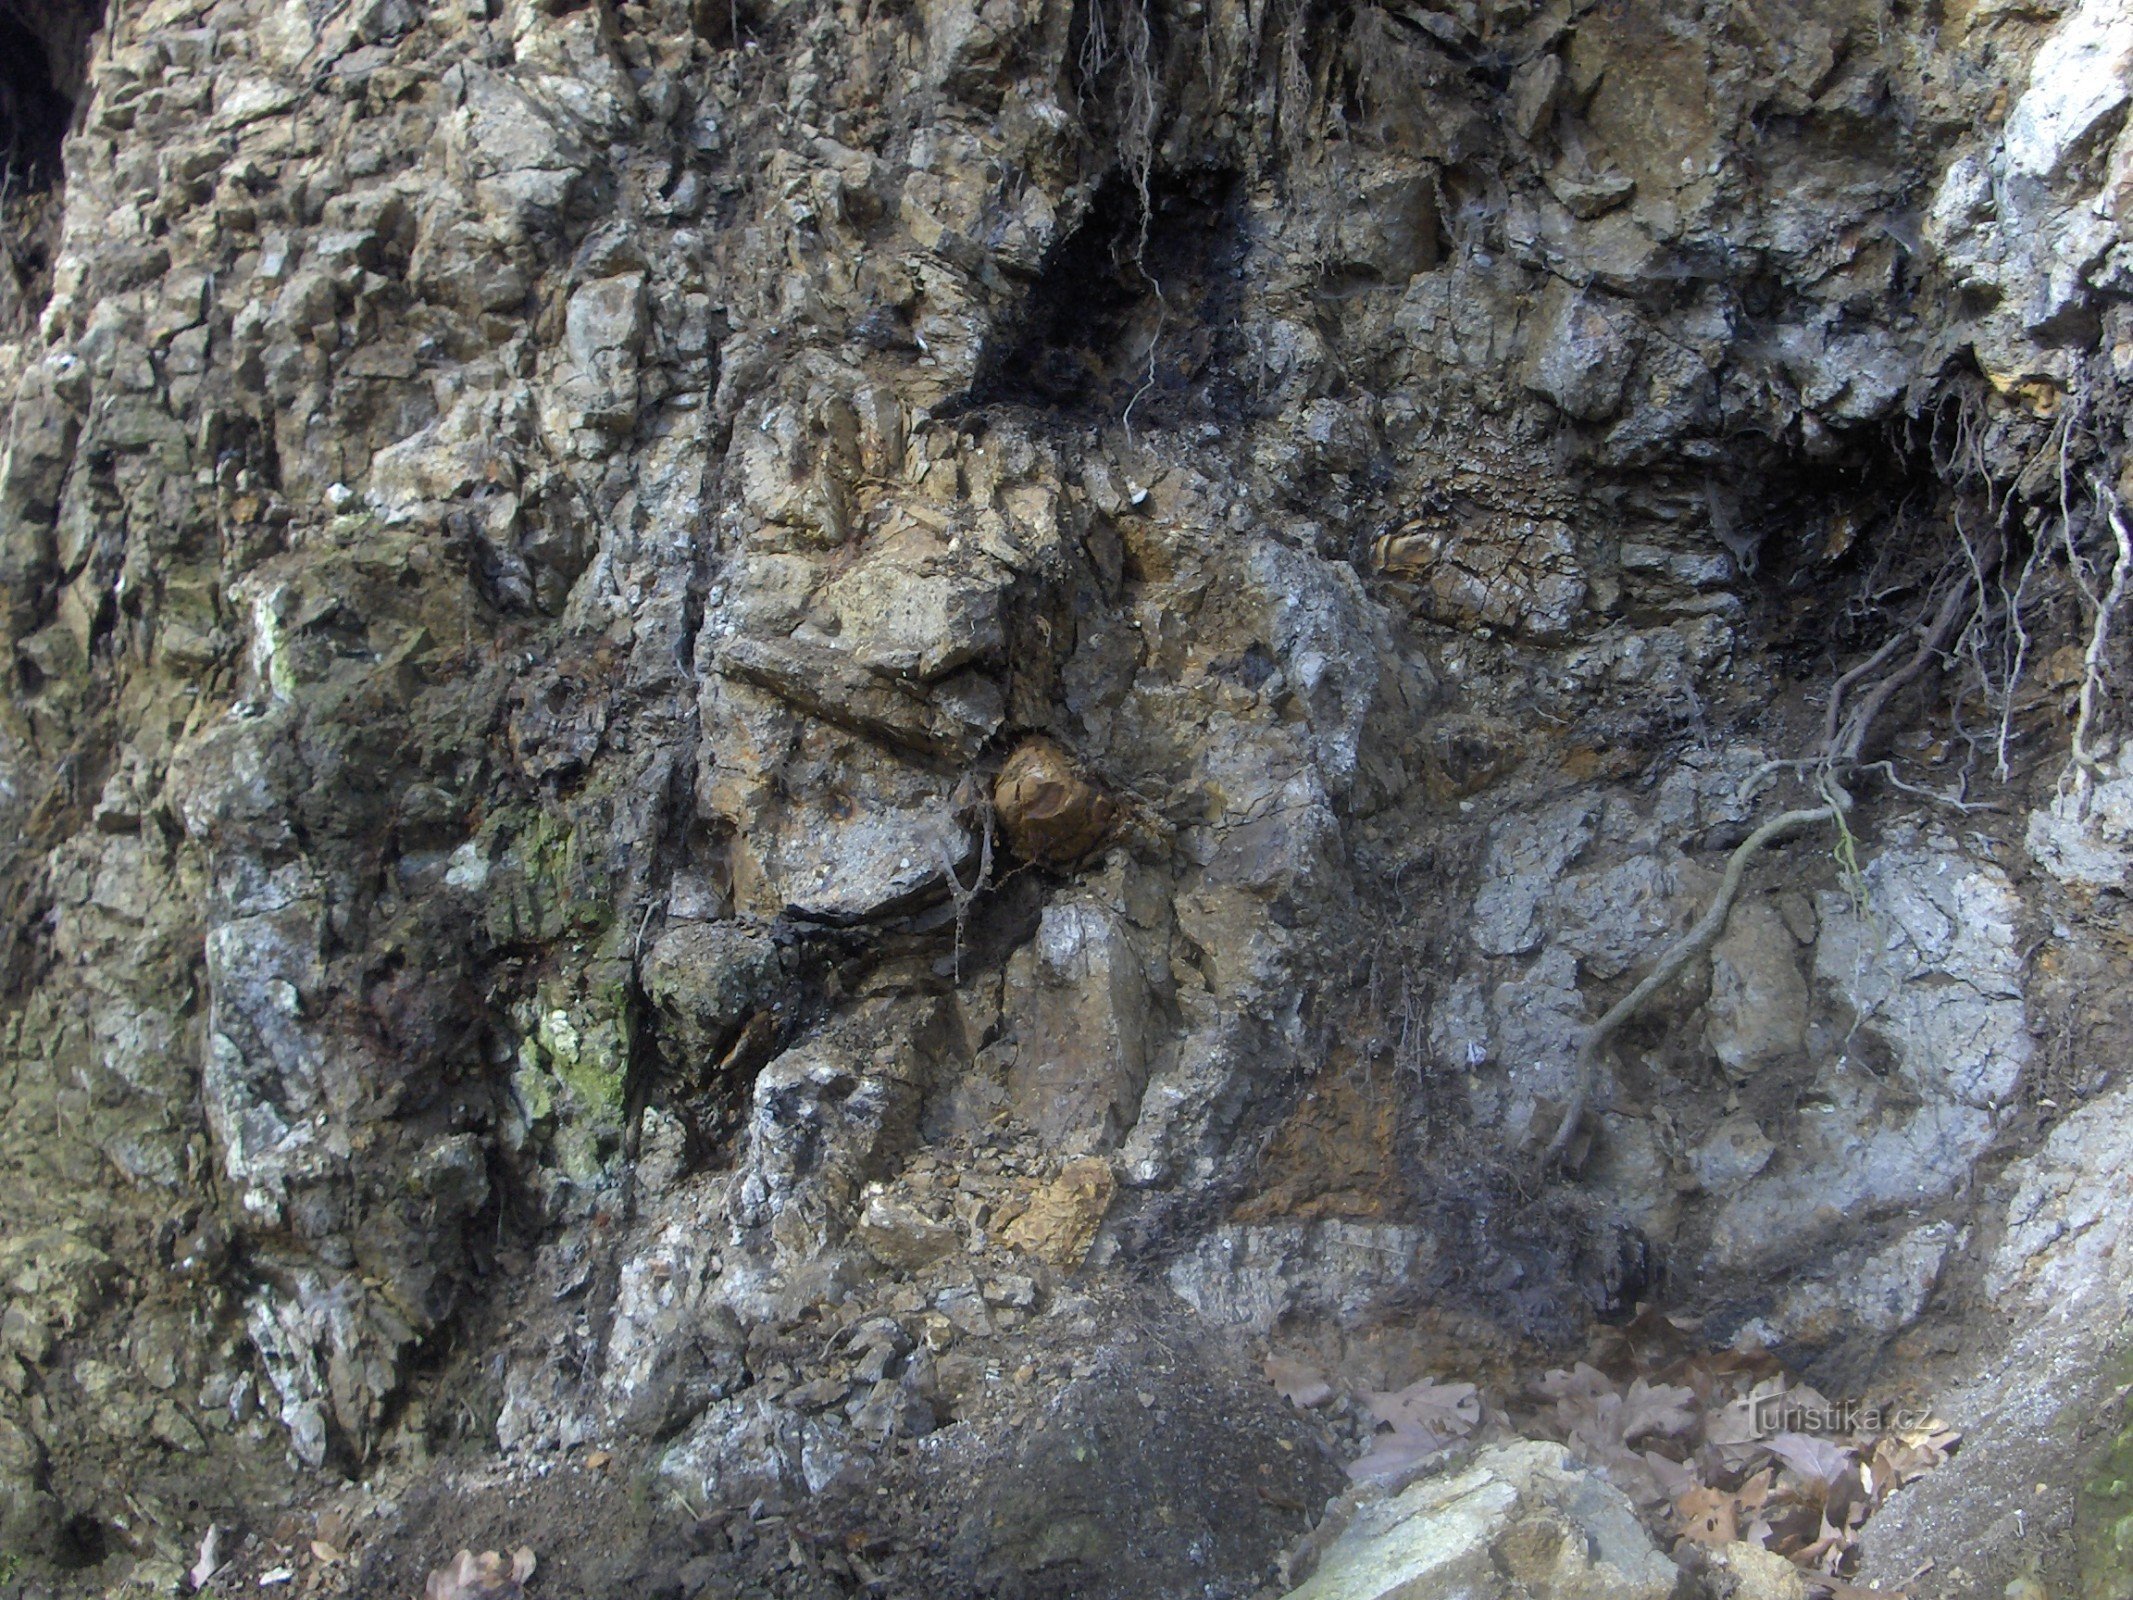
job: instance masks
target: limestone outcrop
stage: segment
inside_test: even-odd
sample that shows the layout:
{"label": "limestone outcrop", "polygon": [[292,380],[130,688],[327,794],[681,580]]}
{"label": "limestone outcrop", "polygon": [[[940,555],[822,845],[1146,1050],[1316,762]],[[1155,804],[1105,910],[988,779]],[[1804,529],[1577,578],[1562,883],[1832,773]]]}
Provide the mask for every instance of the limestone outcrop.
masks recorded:
{"label": "limestone outcrop", "polygon": [[[2118,1],[1878,7],[1851,0],[1270,0],[449,0],[0,0],[0,619],[10,676],[0,718],[0,1542],[36,1595],[179,1586],[196,1567],[246,1585],[291,1562],[322,1592],[414,1593],[459,1550],[538,1548],[534,1591],[1246,1596],[1273,1584],[1360,1441],[1271,1394],[1262,1358],[1307,1345],[1377,1389],[1464,1361],[1528,1367],[1656,1301],[1718,1348],[1771,1348],[1834,1394],[1930,1389],[1971,1444],[1840,1552],[1893,1583],[1934,1558],[1956,1599],[2100,1561],[2077,1419],[2037,1422],[2006,1392],[2021,1368],[2098,1396],[2122,1382],[2123,1088],[2133,491],[2133,24]],[[1577,1471],[1512,1444],[1469,1468],[1502,1593],[1661,1594],[1675,1527],[1579,1567]],[[2035,1551],[1992,1501],[2018,1478],[2053,1542]]]}

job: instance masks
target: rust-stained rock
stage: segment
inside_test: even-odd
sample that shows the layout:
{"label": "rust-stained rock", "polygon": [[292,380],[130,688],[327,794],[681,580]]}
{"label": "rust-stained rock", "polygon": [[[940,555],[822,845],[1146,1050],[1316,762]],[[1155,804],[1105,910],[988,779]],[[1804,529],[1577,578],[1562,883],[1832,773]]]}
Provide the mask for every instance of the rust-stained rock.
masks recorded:
{"label": "rust-stained rock", "polygon": [[1074,1270],[1085,1259],[1116,1191],[1116,1179],[1108,1162],[1095,1156],[1068,1162],[1056,1179],[1033,1194],[1029,1207],[1005,1229],[1001,1239],[1010,1247],[1026,1251],[1062,1271]]}
{"label": "rust-stained rock", "polygon": [[1009,758],[996,783],[993,800],[1008,843],[1022,858],[1050,865],[1067,865],[1084,857],[1111,837],[1119,815],[1116,803],[1080,772],[1071,758],[1052,740],[1034,736],[1020,745]]}
{"label": "rust-stained rock", "polygon": [[[787,1587],[787,1539],[667,1539],[633,1487],[660,1478],[692,1524],[835,1528],[816,1580],[931,1596],[1251,1594],[1338,1475],[1234,1347],[1239,1329],[1364,1362],[1341,1385],[1420,1376],[1413,1304],[1456,1280],[1462,1317],[1568,1350],[1670,1259],[1670,1311],[1762,1304],[1824,1373],[1884,1371],[1921,1314],[1968,1341],[1935,1368],[2038,1374],[1964,1401],[1978,1428],[1907,1533],[1859,1581],[1986,1546],[2049,1443],[2031,1400],[2114,1389],[2113,1317],[2064,1310],[2127,1227],[2125,1118],[2075,1124],[2126,1047],[2114,890],[2127,878],[2124,676],[2090,649],[2113,580],[2133,367],[2133,33],[2125,0],[1954,7],[1938,28],[1892,26],[1865,0],[1658,0],[1283,9],[1240,0],[523,3],[0,0],[0,656],[0,1546],[26,1593],[81,1593],[101,1552],[164,1587],[214,1530],[264,1526],[382,1467],[407,1513],[387,1532],[307,1531],[397,1597],[452,1552],[535,1543],[557,1594]],[[1580,1043],[1706,907],[1731,850],[1776,810],[1808,803],[1835,685],[1840,720],[1879,698],[1852,876],[1819,833],[1754,857],[1725,936],[1597,1059]],[[1983,1269],[1913,1213],[1976,1191],[1976,1239],[2011,1239],[2017,1324],[1928,1295]],[[1891,795],[1959,785],[1944,711],[2023,760],[1941,819]],[[1537,1591],[1557,1552],[1541,1497],[1476,1547],[1486,1575]],[[1911,667],[1918,608],[1955,581],[1966,668]],[[1576,1178],[1532,1169],[1576,1093],[1592,1158]],[[1046,1297],[990,1257],[1001,1240],[1082,1279]],[[2089,1468],[2061,1449],[2033,1510],[2056,1528]],[[1971,1182],[1984,1155],[2050,1166],[2029,1186]],[[1209,1325],[1203,1363],[1166,1327],[1171,1292]],[[2028,1148],[2053,1125],[2100,1140],[2059,1162]],[[1092,1249],[1127,1187],[1134,1248]]]}
{"label": "rust-stained rock", "polygon": [[1270,1141],[1256,1188],[1233,1212],[1234,1220],[1245,1223],[1336,1217],[1371,1219],[1385,1216],[1403,1198],[1397,1151],[1401,1090],[1390,1062],[1349,1061],[1334,1066],[1308,1087]]}

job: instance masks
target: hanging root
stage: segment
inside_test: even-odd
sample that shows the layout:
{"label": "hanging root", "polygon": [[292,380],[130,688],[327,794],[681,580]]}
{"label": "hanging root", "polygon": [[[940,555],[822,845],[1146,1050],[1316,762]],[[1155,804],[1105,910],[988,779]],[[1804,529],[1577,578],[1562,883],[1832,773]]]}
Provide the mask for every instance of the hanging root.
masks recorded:
{"label": "hanging root", "polygon": [[2105,685],[2107,653],[2112,622],[2124,602],[2133,563],[2133,533],[2129,533],[2122,506],[2107,485],[2098,484],[2098,495],[2115,542],[2116,556],[2107,590],[2099,597],[2080,576],[2079,558],[2072,551],[2072,539],[2068,534],[2069,559],[2092,610],[2090,635],[2083,657],[2083,677],[2078,699],[2076,726],[2072,737],[2070,773],[2074,782],[2085,791],[2107,752],[2097,750],[2093,742],[2096,713]]}
{"label": "hanging root", "polygon": [[1718,890],[1697,923],[1663,953],[1645,977],[1581,1036],[1576,1058],[1574,1085],[1570,1102],[1543,1157],[1544,1165],[1559,1161],[1573,1139],[1581,1121],[1598,1057],[1609,1038],[1630,1020],[1689,962],[1705,952],[1722,933],[1750,862],[1762,848],[1788,835],[1843,813],[1838,802],[1786,811],[1760,825],[1733,851]]}
{"label": "hanging root", "polygon": [[[1946,582],[1936,605],[1929,596],[1929,614],[1911,630],[1893,635],[1866,660],[1837,678],[1825,713],[1823,752],[1811,761],[1772,764],[1810,768],[1819,803],[1782,812],[1759,825],[1732,851],[1718,889],[1694,925],[1662,953],[1645,977],[1579,1037],[1569,1101],[1541,1160],[1544,1168],[1560,1162],[1574,1140],[1584,1116],[1601,1053],[1612,1036],[1643,1011],[1684,966],[1707,951],[1723,933],[1747,870],[1761,849],[1822,821],[1835,825],[1844,841],[1850,838],[1847,819],[1855,803],[1847,784],[1884,763],[1862,764],[1861,757],[1881,716],[1898,693],[1919,679],[1944,654],[1980,594],[1979,579],[1966,568]],[[1896,658],[1907,639],[1915,643],[1909,658],[1877,679],[1871,676]],[[1849,696],[1862,681],[1871,684],[1855,701]]]}
{"label": "hanging root", "polygon": [[995,815],[990,799],[982,798],[971,802],[977,811],[980,834],[980,856],[976,880],[968,888],[961,882],[955,857],[943,840],[935,839],[936,853],[944,874],[954,909],[953,976],[958,985],[961,980],[961,962],[969,915],[976,901],[991,885],[994,861]]}
{"label": "hanging root", "polygon": [[1150,56],[1153,36],[1147,0],[1126,0],[1121,43],[1124,81],[1122,87],[1122,154],[1132,175],[1140,210],[1136,260],[1144,260],[1152,210],[1151,185],[1158,100]]}

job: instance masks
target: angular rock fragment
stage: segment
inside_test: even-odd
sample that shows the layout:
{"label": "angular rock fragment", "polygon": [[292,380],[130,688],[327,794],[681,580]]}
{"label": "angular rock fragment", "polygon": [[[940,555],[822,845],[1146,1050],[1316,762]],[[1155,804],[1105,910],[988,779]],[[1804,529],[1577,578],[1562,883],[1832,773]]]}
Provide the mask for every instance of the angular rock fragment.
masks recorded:
{"label": "angular rock fragment", "polygon": [[921,1268],[959,1248],[962,1239],[954,1225],[933,1219],[908,1202],[882,1193],[870,1197],[853,1228],[857,1238],[883,1265],[909,1271]]}
{"label": "angular rock fragment", "polygon": [[1123,920],[1100,906],[1069,902],[1045,908],[1034,940],[1009,960],[1004,1001],[1018,1033],[1007,1086],[1014,1109],[1052,1148],[1076,1155],[1114,1146],[1134,1122],[1148,1077],[1151,1049],[1157,1030],[1156,999]]}
{"label": "angular rock fragment", "polygon": [[1411,1597],[1463,1595],[1476,1600],[1667,1600],[1675,1591],[1680,1571],[1654,1547],[1626,1496],[1597,1475],[1576,1465],[1561,1445],[1521,1442],[1485,1450],[1460,1469],[1424,1478],[1393,1498],[1364,1505],[1320,1559],[1316,1572],[1286,1600],[1407,1600]]}
{"label": "angular rock fragment", "polygon": [[1062,1271],[1077,1268],[1089,1251],[1116,1192],[1116,1180],[1108,1161],[1088,1156],[1068,1163],[1057,1178],[1034,1193],[1026,1210],[1003,1231],[1002,1242],[1012,1248],[1024,1250]]}
{"label": "angular rock fragment", "polygon": [[1725,932],[1711,949],[1712,995],[1707,1011],[1706,1038],[1727,1074],[1744,1079],[1762,1068],[1798,1053],[1804,1046],[1810,1006],[1810,993],[1799,966],[1795,941],[1773,906],[1753,901],[1734,907]]}
{"label": "angular rock fragment", "polygon": [[681,923],[660,936],[646,956],[641,974],[646,996],[661,1013],[675,1065],[691,1072],[702,1072],[713,1066],[758,1009],[769,1004],[783,977],[778,951],[770,938],[754,928],[730,923]]}

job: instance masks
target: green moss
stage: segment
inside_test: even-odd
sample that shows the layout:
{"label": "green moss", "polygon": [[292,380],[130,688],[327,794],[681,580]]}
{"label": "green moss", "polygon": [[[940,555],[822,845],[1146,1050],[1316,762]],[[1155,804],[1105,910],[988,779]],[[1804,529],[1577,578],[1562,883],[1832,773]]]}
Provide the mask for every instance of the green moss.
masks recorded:
{"label": "green moss", "polygon": [[518,1020],[529,1030],[519,1049],[512,1085],[529,1124],[547,1142],[553,1163],[575,1181],[591,1185],[606,1176],[620,1151],[627,1089],[627,1032],[620,1006],[610,1006],[605,986],[589,998],[575,987],[587,974],[580,972],[551,979]]}
{"label": "green moss", "polygon": [[[2091,1463],[2077,1498],[2074,1534],[2080,1581],[2079,1593],[2087,1600],[2133,1600],[2133,1409],[2121,1403],[2115,1434]],[[2120,1385],[2133,1384],[2133,1353],[2128,1354],[2118,1378]]]}
{"label": "green moss", "polygon": [[545,1069],[545,1056],[537,1042],[530,1038],[522,1041],[512,1079],[514,1090],[529,1126],[542,1133],[548,1132],[554,1124],[556,1079]]}
{"label": "green moss", "polygon": [[587,858],[597,849],[578,819],[554,809],[511,808],[497,812],[484,828],[478,844],[491,863],[484,917],[490,936],[500,943],[554,943],[566,937],[595,937],[613,924],[612,881]]}
{"label": "green moss", "polygon": [[620,1129],[618,1124],[591,1126],[581,1124],[565,1127],[558,1135],[553,1144],[557,1165],[566,1176],[582,1186],[594,1187],[611,1176],[611,1167],[621,1148]]}
{"label": "green moss", "polygon": [[627,1064],[622,1031],[617,1017],[574,1015],[569,1009],[544,1010],[537,1037],[555,1074],[570,1092],[578,1110],[597,1116],[619,1117],[622,1112]]}

